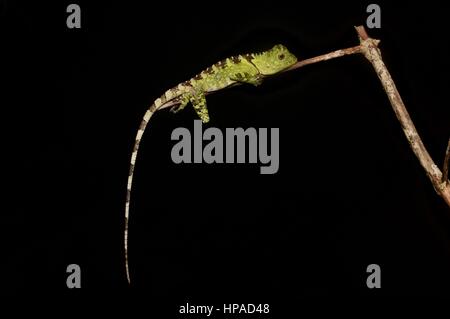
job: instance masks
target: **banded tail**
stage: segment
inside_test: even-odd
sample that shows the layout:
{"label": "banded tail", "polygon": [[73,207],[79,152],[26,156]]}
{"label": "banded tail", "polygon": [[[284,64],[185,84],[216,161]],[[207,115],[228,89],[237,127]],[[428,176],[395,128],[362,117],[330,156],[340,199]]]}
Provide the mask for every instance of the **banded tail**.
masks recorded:
{"label": "banded tail", "polygon": [[178,87],[169,90],[164,93],[160,98],[156,99],[150,107],[146,112],[140,124],[135,140],[130,162],[130,165],[128,177],[127,190],[125,206],[125,220],[124,241],[125,259],[125,263],[127,279],[128,283],[130,283],[130,279],[128,259],[128,235],[129,213],[131,193],[134,169],[140,143],[141,140],[146,127],[152,115],[163,105],[167,102],[173,100],[177,98],[181,95],[185,88],[181,83]]}

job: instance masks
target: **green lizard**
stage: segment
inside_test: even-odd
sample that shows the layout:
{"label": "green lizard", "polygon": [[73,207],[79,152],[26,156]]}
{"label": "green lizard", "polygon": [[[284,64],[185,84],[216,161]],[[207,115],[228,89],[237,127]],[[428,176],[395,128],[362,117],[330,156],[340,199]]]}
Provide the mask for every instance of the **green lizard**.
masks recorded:
{"label": "green lizard", "polygon": [[136,136],[131,158],[128,179],[126,200],[125,207],[125,226],[124,237],[125,259],[127,279],[130,284],[130,279],[128,261],[128,230],[130,199],[134,169],[141,139],[148,122],[151,117],[158,109],[169,101],[178,105],[172,106],[171,111],[175,113],[183,109],[190,102],[203,123],[209,122],[209,116],[206,104],[205,93],[216,91],[237,83],[248,83],[256,86],[260,84],[265,76],[275,74],[290,67],[297,62],[297,58],[283,45],[276,45],[271,49],[261,53],[240,55],[225,59],[217,63],[203,71],[188,81],[184,82],[173,88],[168,90],[160,97],[154,101],[143,117]]}

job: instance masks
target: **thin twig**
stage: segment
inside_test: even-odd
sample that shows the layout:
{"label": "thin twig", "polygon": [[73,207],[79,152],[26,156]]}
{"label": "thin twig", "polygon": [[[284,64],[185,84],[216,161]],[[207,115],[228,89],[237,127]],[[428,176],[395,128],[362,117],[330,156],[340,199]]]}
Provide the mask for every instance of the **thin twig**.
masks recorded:
{"label": "thin twig", "polygon": [[311,58],[299,61],[294,65],[284,71],[290,71],[307,65],[332,59],[340,57],[357,53],[361,53],[361,48],[359,45],[353,47],[334,51],[326,54],[321,55]]}

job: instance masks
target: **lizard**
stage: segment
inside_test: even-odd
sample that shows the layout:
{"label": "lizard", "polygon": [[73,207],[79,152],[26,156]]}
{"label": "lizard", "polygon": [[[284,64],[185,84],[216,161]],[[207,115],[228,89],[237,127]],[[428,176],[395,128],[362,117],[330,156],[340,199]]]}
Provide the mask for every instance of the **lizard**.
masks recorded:
{"label": "lizard", "polygon": [[171,112],[176,113],[183,109],[190,103],[203,123],[207,123],[210,120],[206,102],[205,94],[222,89],[238,83],[247,83],[256,86],[261,84],[264,77],[276,74],[288,68],[297,62],[296,56],[289,51],[284,45],[278,44],[270,49],[259,53],[255,53],[239,55],[227,58],[209,67],[189,80],[181,83],[167,91],[153,102],[153,103],[147,110],[142,119],[138,130],[135,139],[131,157],[128,178],[126,199],[125,206],[125,219],[124,242],[126,274],[128,283],[130,283],[130,279],[128,259],[128,235],[129,213],[133,175],[140,143],[146,127],[151,117],[156,111],[169,102],[176,104],[170,108]]}

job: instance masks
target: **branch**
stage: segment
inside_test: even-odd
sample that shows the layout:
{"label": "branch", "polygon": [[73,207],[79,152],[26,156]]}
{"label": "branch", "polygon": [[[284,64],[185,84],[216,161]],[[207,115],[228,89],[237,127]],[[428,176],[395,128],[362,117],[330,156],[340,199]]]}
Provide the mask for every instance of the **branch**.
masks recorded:
{"label": "branch", "polygon": [[443,172],[441,182],[444,183],[449,184],[448,176],[450,157],[450,139],[449,139],[445,157],[443,167]]}
{"label": "branch", "polygon": [[[362,53],[372,65],[388,97],[392,107],[408,141],[412,150],[418,159],[421,165],[427,174],[436,192],[442,197],[450,208],[450,183],[447,179],[450,159],[450,139],[447,149],[442,173],[432,159],[425,147],[414,125],[392,78],[383,61],[378,45],[380,41],[369,37],[363,26],[358,26],[356,29],[360,41],[360,45],[354,47],[338,50],[322,55],[300,61],[284,71],[290,71],[308,65],[352,54]],[[160,109],[166,108],[178,104],[178,102],[170,101],[160,107]],[[240,83],[235,84],[240,86]]]}
{"label": "branch", "polygon": [[398,91],[394,82],[382,59],[381,53],[378,47],[379,40],[372,39],[368,36],[363,26],[358,26],[356,29],[360,39],[361,52],[372,65],[377,75],[380,80],[403,130],[409,143],[411,148],[428,176],[437,193],[443,198],[446,203],[450,206],[450,185],[446,179],[432,159],[425,147],[415,127]]}

